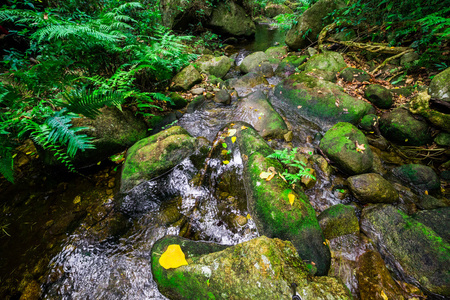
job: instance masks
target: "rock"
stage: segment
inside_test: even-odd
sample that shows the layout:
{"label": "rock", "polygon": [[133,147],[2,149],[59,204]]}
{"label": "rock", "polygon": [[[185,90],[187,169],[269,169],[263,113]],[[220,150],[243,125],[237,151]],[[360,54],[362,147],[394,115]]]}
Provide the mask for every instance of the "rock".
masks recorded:
{"label": "rock", "polygon": [[[248,205],[251,215],[257,226],[259,233],[271,237],[275,237],[291,241],[296,248],[301,258],[314,263],[317,268],[317,275],[326,275],[330,265],[330,253],[328,248],[324,242],[323,234],[316,218],[314,209],[309,202],[307,196],[303,193],[292,190],[289,185],[278,176],[269,181],[261,180],[260,173],[268,170],[269,167],[273,167],[277,170],[283,170],[283,168],[277,160],[266,158],[261,154],[257,152],[248,157],[248,161],[245,165],[244,174]],[[288,194],[292,194],[295,198],[292,206],[289,202]]]}
{"label": "rock", "polygon": [[377,251],[371,250],[359,256],[357,271],[358,283],[361,299],[374,300],[384,299],[383,294],[389,299],[395,299],[402,300],[404,299],[402,291],[392,277],[387,269],[381,256]]}
{"label": "rock", "polygon": [[[261,298],[274,299],[292,299],[291,285],[294,281],[297,285],[297,291],[301,297],[311,297],[311,299],[351,299],[345,287],[334,278],[330,277],[324,277],[316,278],[308,276],[308,269],[296,252],[296,250],[290,242],[277,239],[272,239],[262,236],[234,246],[228,247],[220,246],[205,242],[195,242],[175,236],[167,236],[156,242],[152,249],[152,272],[162,294],[171,299],[257,299]],[[160,256],[170,244],[180,245],[181,250],[185,253],[188,264],[174,269],[163,269],[159,263]]]}
{"label": "rock", "polygon": [[284,136],[283,136],[286,142],[291,142],[293,138],[293,133],[292,131],[288,131],[285,135],[284,133]]}
{"label": "rock", "polygon": [[445,101],[450,101],[450,84],[449,86],[450,78],[450,68],[447,68],[447,69],[438,74],[434,77],[433,78],[430,84],[428,91],[431,97],[434,98]]}
{"label": "rock", "polygon": [[388,181],[378,174],[372,173],[367,173],[359,175],[352,176],[347,179],[350,189],[356,198],[360,201],[365,204],[370,203],[393,203],[398,202],[399,196],[393,185]]}
{"label": "rock", "polygon": [[399,144],[419,146],[429,143],[432,140],[429,131],[429,127],[426,122],[417,119],[408,111],[402,108],[397,108],[382,115],[380,119],[379,128],[384,137],[389,140]]}
{"label": "rock", "polygon": [[331,72],[335,74],[343,69],[347,66],[343,59],[342,55],[336,52],[329,51],[325,51],[325,52],[312,56],[307,62],[305,66],[305,71],[309,72],[312,71],[321,70]]}
{"label": "rock", "polygon": [[364,71],[363,70],[349,67],[341,71],[340,76],[341,77],[346,81],[348,82],[352,82],[354,80],[361,82],[368,81],[370,80],[370,76]]}
{"label": "rock", "polygon": [[172,92],[169,96],[171,99],[173,103],[174,104],[170,104],[170,107],[173,109],[180,109],[185,107],[188,105],[188,101],[176,92]]}
{"label": "rock", "polygon": [[377,123],[378,117],[374,114],[368,114],[370,115],[365,115],[361,120],[360,124],[359,125],[360,128],[366,131],[373,131],[374,129],[374,127]]}
{"label": "rock", "polygon": [[172,80],[171,88],[174,90],[186,91],[193,87],[196,84],[202,81],[201,75],[200,74],[195,68],[193,65],[189,65],[176,75],[175,76]]}
{"label": "rock", "polygon": [[[263,85],[267,85],[269,84],[266,78],[261,74],[259,74],[251,72],[251,73],[246,74],[238,79],[230,81],[230,86],[237,88],[246,89],[250,89],[256,87],[254,86]],[[243,91],[239,91],[239,95],[242,96],[246,96],[241,92]]]}
{"label": "rock", "polygon": [[[160,9],[162,21],[163,25],[171,29],[183,31],[189,29],[189,24],[193,22],[198,23],[200,20],[210,16],[212,11],[212,5],[206,5],[198,1],[169,0],[161,0],[159,8]],[[199,13],[201,8],[202,14]]]}
{"label": "rock", "polygon": [[315,48],[311,47],[309,47],[308,46],[307,51],[309,55],[309,57],[311,57],[317,54],[318,54],[318,52]]}
{"label": "rock", "polygon": [[342,88],[330,82],[309,76],[303,72],[297,75],[294,74],[283,80],[275,87],[274,95],[286,104],[290,108],[292,113],[295,113],[308,120],[318,125],[324,130],[328,129],[338,122],[348,122],[357,124],[364,115],[371,111],[372,106],[366,102],[352,97],[343,92]]}
{"label": "rock", "polygon": [[214,98],[214,102],[225,105],[230,105],[231,101],[231,97],[229,92],[226,90],[221,90],[217,92],[216,93]]}
{"label": "rock", "polygon": [[[114,107],[105,107],[100,109],[100,113],[95,119],[83,118],[77,118],[72,121],[74,127],[87,127],[82,133],[94,138],[93,143],[96,149],[88,149],[83,152],[78,152],[74,162],[77,167],[83,167],[95,164],[105,159],[114,154],[122,151],[141,139],[147,136],[147,127],[143,121],[135,117],[133,113],[129,111],[120,111]],[[51,166],[55,157],[48,151],[45,152],[51,155],[49,162]],[[44,161],[48,158],[44,156]]]}
{"label": "rock", "polygon": [[225,35],[238,36],[251,36],[255,34],[256,28],[255,24],[251,19],[246,13],[244,9],[233,1],[222,1],[217,4],[213,10],[210,21],[208,25],[214,28],[220,33]]}
{"label": "rock", "polygon": [[205,90],[204,88],[195,88],[189,91],[194,95],[202,95]]}
{"label": "rock", "polygon": [[416,213],[416,214],[412,216],[415,220],[427,226],[433,230],[437,234],[447,243],[450,243],[450,233],[449,229],[450,225],[450,207],[446,207],[444,208],[440,208],[429,210],[420,211]]}
{"label": "rock", "polygon": [[206,100],[205,96],[201,95],[193,99],[189,104],[186,110],[187,113],[192,113],[197,110],[201,107],[203,106],[206,101]]}
{"label": "rock", "polygon": [[[252,126],[253,125],[243,122],[234,122],[234,126],[229,127],[231,128],[238,129],[236,134],[240,152],[241,152],[241,155],[245,155],[247,158],[253,154],[257,152],[265,156],[267,156],[273,153],[273,150]],[[243,128],[248,127],[249,130]]]}
{"label": "rock", "polygon": [[170,112],[172,113],[168,113],[160,115],[153,116],[150,120],[146,121],[149,127],[149,131],[152,135],[153,134],[157,133],[165,129],[168,129],[165,127],[169,127],[177,122],[177,114],[174,112]]}
{"label": "rock", "polygon": [[296,24],[288,31],[285,42],[291,49],[295,50],[304,48],[317,40],[317,36],[324,27],[332,22],[332,18],[325,19],[326,16],[333,11],[344,6],[340,1],[330,0],[319,0],[302,14],[301,16],[296,19]]}
{"label": "rock", "polygon": [[288,131],[286,124],[282,118],[273,108],[269,102],[266,95],[260,90],[258,90],[244,98],[240,102],[235,115],[241,116],[238,121],[243,121],[252,125],[259,133],[264,138],[283,138],[284,134]]}
{"label": "rock", "polygon": [[275,72],[276,75],[285,78],[295,73],[296,71],[297,73],[296,68],[301,65],[306,61],[307,57],[306,55],[299,56],[299,57],[295,55],[290,55],[282,60],[279,64]]}
{"label": "rock", "polygon": [[426,118],[434,125],[450,133],[450,114],[433,109],[430,108],[430,102],[431,96],[429,96],[427,92],[421,92],[414,96],[411,100],[409,104],[410,108],[410,112],[414,114],[418,114]]}
{"label": "rock", "polygon": [[354,126],[349,123],[340,122],[327,131],[320,142],[319,147],[325,154],[331,160],[343,171],[352,175],[364,173],[369,171],[372,169],[373,161],[373,154],[369,146],[365,135]]}
{"label": "rock", "polygon": [[272,4],[267,4],[264,9],[264,13],[266,17],[273,18],[281,14],[293,14],[293,11],[288,6],[281,4],[276,4],[270,3]]}
{"label": "rock", "polygon": [[333,35],[332,34],[332,39],[336,40],[337,41],[349,41],[354,40],[357,36],[357,34],[354,29],[350,29],[346,28],[341,31],[338,32]]}
{"label": "rock", "polygon": [[268,62],[262,62],[261,64],[251,69],[251,73],[252,72],[263,75],[265,77],[270,77],[274,76],[274,73],[272,65]]}
{"label": "rock", "polygon": [[245,57],[242,61],[240,65],[240,68],[243,73],[248,73],[252,71],[252,70],[260,65],[264,62],[269,62],[269,56],[263,52],[262,51],[258,51],[251,54]]}
{"label": "rock", "polygon": [[450,133],[441,132],[435,137],[434,142],[439,145],[441,146],[450,147]]}
{"label": "rock", "polygon": [[406,66],[410,65],[415,61],[419,59],[419,54],[415,52],[409,52],[402,55],[402,56],[400,60],[400,65],[402,66]]}
{"label": "rock", "polygon": [[207,73],[214,76],[218,78],[223,78],[231,68],[231,60],[229,57],[225,56],[221,56],[219,57],[215,57],[207,61],[200,62],[198,63],[199,67],[202,72]]}
{"label": "rock", "polygon": [[426,210],[430,210],[440,208],[449,207],[450,205],[450,200],[446,198],[442,197],[443,198],[436,198],[430,195],[423,194],[422,196],[421,194],[417,202],[416,203],[419,207]]}
{"label": "rock", "polygon": [[279,46],[275,47],[271,47],[266,50],[265,53],[268,56],[270,64],[271,63],[276,63],[280,62],[283,57],[287,55],[287,52],[286,47],[282,46]]}
{"label": "rock", "polygon": [[418,164],[406,164],[392,169],[392,174],[402,181],[405,185],[406,184],[414,189],[422,192],[427,191],[431,192],[440,190],[440,181],[438,176],[433,169],[427,166]]}
{"label": "rock", "polygon": [[318,220],[323,232],[326,239],[330,240],[337,237],[353,233],[359,233],[359,222],[357,218],[353,207],[341,204],[337,204],[325,210],[318,216]]}
{"label": "rock", "polygon": [[166,130],[139,141],[128,149],[125,161],[122,169],[121,188],[121,192],[126,192],[142,182],[147,181],[164,173],[175,166],[194,152],[196,147],[196,139],[190,136],[185,129],[178,126],[174,126]]}
{"label": "rock", "polygon": [[450,274],[447,269],[450,264],[450,245],[442,240],[433,230],[419,222],[392,206],[384,204],[378,204],[364,208],[361,217],[361,229],[376,245],[382,256],[384,256],[394,269],[407,278],[411,278],[413,282],[419,284],[424,290],[445,296],[450,296]]}

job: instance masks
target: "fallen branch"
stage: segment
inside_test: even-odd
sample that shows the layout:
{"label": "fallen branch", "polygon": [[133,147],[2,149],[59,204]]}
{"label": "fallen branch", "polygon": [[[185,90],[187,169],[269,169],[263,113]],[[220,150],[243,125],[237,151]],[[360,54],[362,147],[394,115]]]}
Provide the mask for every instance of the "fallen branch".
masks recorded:
{"label": "fallen branch", "polygon": [[408,47],[391,47],[387,44],[377,43],[362,43],[350,41],[339,41],[329,38],[326,40],[329,42],[341,44],[348,47],[362,49],[360,50],[364,50],[375,53],[392,54],[396,54],[405,52],[406,51],[413,51],[413,49]]}
{"label": "fallen branch", "polygon": [[323,52],[323,42],[328,32],[336,28],[337,26],[337,24],[335,23],[331,23],[323,28],[319,34],[318,39],[318,48],[320,52]]}
{"label": "fallen branch", "polygon": [[[372,71],[372,74],[374,74],[380,69],[385,66],[388,62],[394,59],[398,58],[407,53],[414,51],[412,48],[406,48],[408,49],[404,51],[393,56],[388,58],[376,68]],[[400,47],[403,48],[405,47]]]}

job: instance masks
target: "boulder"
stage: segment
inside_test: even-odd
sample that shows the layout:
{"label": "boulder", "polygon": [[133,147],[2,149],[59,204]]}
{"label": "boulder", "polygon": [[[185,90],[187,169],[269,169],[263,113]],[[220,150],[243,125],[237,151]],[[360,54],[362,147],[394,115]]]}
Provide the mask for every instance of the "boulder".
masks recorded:
{"label": "boulder", "polygon": [[215,102],[219,104],[228,105],[231,103],[231,97],[230,93],[226,90],[218,90],[220,91],[216,92],[214,99],[214,103]]}
{"label": "boulder", "polygon": [[446,207],[444,208],[440,208],[429,210],[420,211],[413,215],[412,217],[417,221],[432,229],[435,233],[439,235],[445,242],[450,243],[450,230],[449,232],[450,224],[450,207]]}
{"label": "boulder", "polygon": [[305,70],[307,72],[320,70],[330,72],[335,74],[343,69],[347,66],[341,54],[334,52],[330,51],[326,51],[319,54],[314,55],[309,59],[305,65]]}
{"label": "boulder", "polygon": [[207,73],[214,76],[218,78],[223,78],[231,68],[231,60],[229,57],[225,56],[219,56],[221,57],[217,57],[211,58],[212,59],[206,61],[198,62],[199,67],[202,72]]}
{"label": "boulder", "polygon": [[186,111],[188,113],[192,113],[197,110],[201,108],[206,102],[206,100],[205,96],[201,95],[193,99],[188,105]]}
{"label": "boulder", "polygon": [[286,47],[282,46],[277,46],[275,47],[271,47],[266,50],[265,53],[268,57],[269,58],[269,62],[273,63],[277,63],[281,61],[283,57],[287,55],[287,52]]}
{"label": "boulder", "polygon": [[265,53],[261,51],[259,51],[251,54],[245,57],[242,61],[240,65],[240,70],[244,73],[248,73],[252,71],[252,70],[260,65],[264,62],[269,62],[269,56]]}
{"label": "boulder", "polygon": [[319,0],[302,14],[301,16],[296,19],[296,24],[288,31],[285,42],[291,49],[296,50],[304,48],[317,40],[317,36],[324,27],[332,22],[331,18],[326,19],[325,17],[336,9],[345,6],[341,1],[329,0]]}
{"label": "boulder", "polygon": [[188,101],[176,92],[172,92],[169,96],[171,98],[172,102],[173,103],[169,106],[173,109],[181,109],[187,106],[188,105]]}
{"label": "boulder", "polygon": [[[114,107],[105,107],[99,110],[102,112],[94,119],[86,118],[75,118],[72,122],[74,127],[87,127],[82,133],[94,138],[93,143],[96,149],[88,149],[82,152],[78,152],[74,162],[75,166],[80,167],[85,167],[103,160],[114,154],[122,151],[141,139],[147,136],[147,127],[143,121],[135,117],[133,113],[129,111],[120,111]],[[44,160],[47,160],[46,154],[51,154],[51,156],[48,160],[51,165],[54,164],[54,157],[48,150],[44,156]]]}
{"label": "boulder", "polygon": [[341,71],[340,75],[338,75],[344,79],[344,80],[348,82],[352,82],[354,80],[361,82],[368,81],[370,80],[370,76],[364,70],[348,67]]}
{"label": "boulder", "polygon": [[406,67],[411,66],[412,63],[420,58],[419,54],[415,52],[410,52],[403,54],[400,60],[400,65]]}
{"label": "boulder", "polygon": [[288,6],[281,4],[275,4],[271,3],[267,5],[266,5],[264,9],[264,15],[270,18],[273,18],[281,14],[293,14],[293,11]]}
{"label": "boulder", "polygon": [[345,235],[355,233],[359,233],[359,222],[357,218],[353,207],[341,204],[337,204],[325,210],[318,216],[318,220],[324,234],[325,238],[329,240]]}
{"label": "boulder", "polygon": [[328,158],[336,164],[338,168],[346,173],[353,175],[365,173],[371,170],[373,165],[373,154],[369,146],[367,139],[363,133],[350,123],[340,122],[327,131],[320,142],[320,148]]}
{"label": "boulder", "polygon": [[438,107],[435,109],[430,108],[430,104],[431,96],[426,92],[421,92],[414,96],[411,100],[409,104],[409,110],[414,114],[419,114],[425,118],[434,125],[450,133],[450,114],[448,114],[448,107],[443,107],[442,112],[436,109],[440,108]]}
{"label": "boulder", "polygon": [[274,76],[274,71],[271,63],[267,62],[263,62],[250,70],[252,72],[263,75],[265,77],[270,77]]}
{"label": "boulder", "polygon": [[296,68],[301,65],[306,61],[307,57],[306,55],[298,56],[294,55],[290,55],[283,59],[278,65],[276,71],[275,69],[275,74],[278,76],[285,78],[297,72]]}
{"label": "boulder", "polygon": [[350,189],[355,197],[360,201],[365,204],[370,203],[393,203],[398,202],[399,198],[398,193],[392,184],[388,181],[378,174],[374,173],[368,173],[359,175],[352,176],[347,179]]}
{"label": "boulder", "polygon": [[[204,5],[204,1],[195,1],[173,0],[160,0],[160,5],[159,7],[161,14],[162,21],[163,25],[171,29],[180,30],[186,30],[189,28],[189,24],[193,24],[193,20],[196,20],[195,24],[205,18],[210,16],[212,12],[212,5]],[[201,8],[202,13],[199,12]]]}
{"label": "boulder", "polygon": [[220,1],[214,8],[208,25],[212,27],[220,33],[224,35],[239,36],[250,36],[255,35],[256,27],[250,16],[246,14],[245,10],[239,5],[232,1]]}
{"label": "boulder", "polygon": [[202,79],[201,74],[197,71],[193,65],[189,65],[176,75],[175,76],[172,80],[171,88],[174,90],[178,91],[186,91],[193,87],[196,84],[202,81]]}
{"label": "boulder", "polygon": [[380,108],[387,109],[391,107],[393,103],[393,100],[392,95],[389,90],[384,87],[380,85],[374,84],[372,84],[367,87],[364,94],[366,99],[367,99],[376,106]]}
{"label": "boulder", "polygon": [[375,114],[369,114],[367,115],[366,115],[362,118],[360,123],[359,126],[362,129],[366,131],[370,131],[374,130],[374,126],[377,124],[378,118]]}
{"label": "boulder", "polygon": [[284,135],[288,132],[287,126],[281,116],[274,110],[267,97],[260,89],[240,100],[235,116],[240,116],[238,121],[243,121],[252,125],[259,133],[264,138],[278,138],[282,139]]}
{"label": "boulder", "polygon": [[438,145],[448,147],[450,147],[450,133],[441,132],[435,137],[434,142]]}
{"label": "boulder", "polygon": [[404,300],[405,298],[399,285],[394,281],[381,256],[376,250],[369,250],[359,257],[358,261],[357,272],[358,283],[361,299],[368,300],[393,299]]}
{"label": "boulder", "polygon": [[450,245],[446,242],[430,228],[410,217],[401,211],[391,205],[383,204],[378,204],[364,208],[361,217],[361,229],[374,243],[381,254],[399,274],[403,274],[411,283],[418,284],[426,291],[445,296],[450,296],[450,274],[447,269],[450,264]]}
{"label": "boulder", "polygon": [[[298,255],[296,250],[290,242],[277,239],[272,239],[262,236],[234,246],[228,247],[220,246],[205,242],[197,242],[188,240],[175,236],[166,236],[153,245],[151,256],[153,276],[161,293],[170,299],[257,299],[261,298],[274,299],[292,299],[291,283],[296,283],[298,293],[302,298],[338,300],[351,299],[345,287],[337,279],[330,277],[322,277],[316,278],[309,276],[307,267]],[[165,269],[159,264],[159,259],[169,245],[179,245],[186,257],[188,264],[177,268]]]}
{"label": "boulder", "polygon": [[426,121],[420,120],[414,117],[409,111],[402,108],[397,108],[382,115],[379,121],[379,127],[381,132],[385,138],[398,144],[420,146],[428,143],[432,141],[431,135],[429,131],[429,127]]}
{"label": "boulder", "polygon": [[436,98],[440,100],[446,101],[450,101],[450,84],[449,86],[450,78],[450,68],[447,68],[447,69],[438,74],[434,77],[433,78],[430,84],[428,89],[429,93],[432,98]]}
{"label": "boulder", "polygon": [[309,75],[303,72],[298,75],[294,74],[283,80],[275,87],[274,95],[286,104],[291,110],[291,111],[327,130],[338,122],[348,122],[356,125],[361,119],[365,115],[371,111],[372,107],[369,103],[352,97],[343,92],[342,88],[332,83]]}
{"label": "boulder", "polygon": [[121,186],[121,192],[127,192],[135,186],[163,174],[178,164],[194,152],[196,148],[196,139],[190,136],[186,130],[178,126],[174,126],[166,130],[139,141],[128,149],[125,161],[122,169]]}
{"label": "boulder", "polygon": [[438,192],[440,189],[440,181],[438,176],[432,168],[424,165],[416,164],[406,164],[392,169],[392,174],[402,181],[405,184],[409,186],[418,191],[425,192],[423,191],[434,192]]}

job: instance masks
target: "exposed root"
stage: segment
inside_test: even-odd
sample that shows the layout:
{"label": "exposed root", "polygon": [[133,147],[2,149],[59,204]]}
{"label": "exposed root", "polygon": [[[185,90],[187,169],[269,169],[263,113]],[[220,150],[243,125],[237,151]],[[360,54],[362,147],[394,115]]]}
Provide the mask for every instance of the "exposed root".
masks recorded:
{"label": "exposed root", "polygon": [[[385,60],[376,68],[372,71],[372,74],[374,74],[388,63],[388,62],[400,57],[407,53],[414,51],[412,48],[406,48],[408,49],[404,51],[388,58]],[[403,47],[398,47],[401,48],[405,48]]]}
{"label": "exposed root", "polygon": [[364,50],[375,53],[392,54],[407,53],[404,51],[413,51],[413,49],[408,47],[391,47],[387,44],[379,43],[362,43],[350,41],[339,41],[329,38],[326,40],[329,42],[341,44],[348,47],[353,48],[357,48],[363,50]]}

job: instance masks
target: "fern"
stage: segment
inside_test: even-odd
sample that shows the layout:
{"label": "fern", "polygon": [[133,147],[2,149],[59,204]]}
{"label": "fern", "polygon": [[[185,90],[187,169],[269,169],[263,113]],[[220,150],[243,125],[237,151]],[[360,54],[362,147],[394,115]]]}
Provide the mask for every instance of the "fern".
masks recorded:
{"label": "fern", "polygon": [[108,91],[102,94],[92,92],[82,89],[81,91],[77,90],[71,93],[63,93],[63,99],[68,102],[60,105],[67,108],[70,111],[79,114],[81,114],[89,118],[93,119],[99,115],[100,113],[99,109],[105,106],[115,106],[121,111],[121,105],[125,99],[123,94],[119,92],[113,91]]}
{"label": "fern", "polygon": [[266,157],[270,158],[274,158],[280,160],[284,164],[290,167],[298,168],[298,172],[294,174],[290,173],[287,169],[282,174],[285,178],[290,184],[294,184],[298,181],[303,177],[315,179],[313,175],[309,173],[310,169],[306,168],[306,164],[296,159],[295,156],[297,153],[297,148],[293,148],[290,152],[286,147],[284,150],[275,150],[275,152]]}
{"label": "fern", "polygon": [[2,146],[4,145],[4,141],[0,141],[3,143],[0,147],[0,174],[1,174],[9,181],[13,183],[15,183],[14,182],[13,159],[12,154],[9,148]]}

